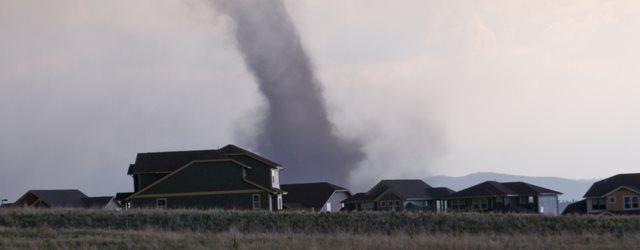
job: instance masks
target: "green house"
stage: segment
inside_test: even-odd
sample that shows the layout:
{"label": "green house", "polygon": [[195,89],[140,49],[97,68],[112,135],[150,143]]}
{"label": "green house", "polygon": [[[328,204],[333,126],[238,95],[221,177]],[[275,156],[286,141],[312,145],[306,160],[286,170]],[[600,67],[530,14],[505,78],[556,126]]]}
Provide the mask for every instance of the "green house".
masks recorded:
{"label": "green house", "polygon": [[211,150],[141,153],[137,155],[135,163],[129,166],[128,175],[133,177],[134,192],[126,195],[123,199],[126,204],[127,208],[188,208],[207,209],[212,208],[235,209],[260,209],[273,211],[282,209],[282,196],[285,192],[280,189],[279,180],[279,172],[282,168],[279,164],[249,151],[233,145],[228,145],[220,149]]}

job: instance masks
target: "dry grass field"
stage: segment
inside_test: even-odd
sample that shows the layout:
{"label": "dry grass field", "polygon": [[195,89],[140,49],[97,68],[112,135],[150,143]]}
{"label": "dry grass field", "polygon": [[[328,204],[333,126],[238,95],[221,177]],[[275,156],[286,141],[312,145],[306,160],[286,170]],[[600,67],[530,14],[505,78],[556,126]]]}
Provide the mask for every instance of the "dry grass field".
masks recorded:
{"label": "dry grass field", "polygon": [[107,212],[91,210],[0,210],[0,249],[237,249],[464,249],[635,249],[640,248],[640,217],[610,217],[580,216],[546,217],[531,215],[399,213],[355,213],[321,214],[295,212],[275,213],[244,211],[202,211],[184,210],[170,211],[136,210],[121,212]]}

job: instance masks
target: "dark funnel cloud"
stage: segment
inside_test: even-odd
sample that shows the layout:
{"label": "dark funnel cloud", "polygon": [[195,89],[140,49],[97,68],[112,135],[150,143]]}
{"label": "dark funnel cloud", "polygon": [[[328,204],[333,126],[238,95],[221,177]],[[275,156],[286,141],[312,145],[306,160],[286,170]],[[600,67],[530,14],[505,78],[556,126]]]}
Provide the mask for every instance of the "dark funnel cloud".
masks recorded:
{"label": "dark funnel cloud", "polygon": [[321,85],[315,76],[311,62],[301,43],[299,35],[282,1],[278,0],[259,0],[253,1],[221,0],[215,2],[218,8],[235,22],[235,35],[238,47],[244,59],[247,68],[252,73],[268,103],[268,113],[262,122],[262,128],[257,137],[257,146],[259,152],[279,162],[287,168],[282,175],[284,182],[329,181],[338,184],[346,184],[351,170],[363,159],[363,155],[357,143],[340,139],[332,133],[332,125],[328,119],[322,94]]}

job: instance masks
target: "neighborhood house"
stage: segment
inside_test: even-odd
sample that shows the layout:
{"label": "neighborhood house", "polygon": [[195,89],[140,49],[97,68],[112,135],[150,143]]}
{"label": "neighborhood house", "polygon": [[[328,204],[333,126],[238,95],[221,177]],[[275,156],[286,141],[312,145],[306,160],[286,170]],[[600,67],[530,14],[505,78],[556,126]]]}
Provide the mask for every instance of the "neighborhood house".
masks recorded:
{"label": "neighborhood house", "polygon": [[119,210],[120,206],[112,196],[93,197],[89,197],[79,190],[73,189],[67,190],[29,190],[14,203],[10,206],[15,207],[51,208],[86,208],[110,210]]}
{"label": "neighborhood house", "polygon": [[446,197],[454,191],[443,187],[433,188],[423,181],[416,179],[405,179],[403,180],[383,180],[365,193],[359,193],[342,201],[346,210],[353,211],[374,211],[397,210],[427,210],[437,212],[446,210]]}
{"label": "neighborhood house", "polygon": [[282,195],[286,193],[280,189],[279,178],[279,171],[283,168],[277,163],[234,145],[228,145],[220,149],[210,150],[144,153],[138,154],[135,163],[130,165],[128,173],[133,179],[134,193],[121,195],[127,207],[136,208],[152,207],[159,208],[201,208],[258,209],[273,211],[282,209]]}
{"label": "neighborhood house", "polygon": [[449,196],[449,210],[454,211],[500,212],[536,213],[548,215],[559,215],[559,205],[558,196],[562,193],[523,182],[506,182],[502,183],[494,181],[487,181],[457,192]]}
{"label": "neighborhood house", "polygon": [[334,212],[341,211],[342,207],[341,201],[352,196],[348,189],[326,182],[321,182],[319,183],[287,184],[281,185],[281,188],[287,193],[284,197],[284,209]]}
{"label": "neighborhood house", "polygon": [[[185,151],[138,153],[134,163],[129,165],[127,173],[132,179],[133,192],[118,193],[114,196],[89,197],[77,189],[51,190],[29,190],[12,204],[3,199],[0,208],[17,207],[52,208],[84,208],[114,210],[133,208],[155,208],[159,209],[182,208],[208,209],[212,208],[233,209],[251,209],[277,211],[285,209],[324,212],[353,211],[427,211],[436,212],[499,212],[532,213],[547,215],[560,215],[558,197],[560,192],[523,182],[506,182],[486,181],[456,192],[446,187],[432,187],[420,179],[404,179],[382,180],[366,192],[353,194],[348,189],[328,182],[280,184],[280,171],[284,169],[280,164],[232,144],[218,149]],[[594,183],[586,192],[583,199],[567,206],[561,214],[640,214],[640,173],[628,174],[619,174]]]}
{"label": "neighborhood house", "polygon": [[592,214],[608,213],[611,214],[640,214],[640,173],[632,174],[619,174],[594,183],[588,190],[584,196],[585,200],[583,204],[587,209],[575,208],[576,214],[582,211]]}

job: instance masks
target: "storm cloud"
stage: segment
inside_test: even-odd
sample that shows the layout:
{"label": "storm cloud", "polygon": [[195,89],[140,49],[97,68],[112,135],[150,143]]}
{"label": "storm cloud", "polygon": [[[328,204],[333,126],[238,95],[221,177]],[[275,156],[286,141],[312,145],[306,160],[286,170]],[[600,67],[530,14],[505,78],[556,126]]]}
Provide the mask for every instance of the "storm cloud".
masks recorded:
{"label": "storm cloud", "polygon": [[[580,178],[599,178],[623,172],[637,172],[640,161],[640,114],[637,103],[640,98],[637,27],[640,22],[640,2],[629,0],[607,2],[596,0],[486,1],[364,0],[283,0],[289,18],[285,27],[294,27],[306,58],[311,58],[313,86],[323,94],[315,102],[323,105],[331,128],[320,133],[358,142],[365,157],[350,171],[349,182],[355,191],[363,191],[382,178],[419,178],[430,175],[461,175],[481,171]],[[269,153],[269,147],[250,144],[268,129],[269,98],[239,48],[236,37],[238,25],[208,0],[123,0],[101,1],[69,0],[0,0],[0,198],[14,199],[30,188],[78,188],[90,195],[108,195],[134,189],[126,170],[138,152],[215,148],[232,142]]]}
{"label": "storm cloud", "polygon": [[318,82],[308,55],[301,44],[300,37],[282,1],[278,0],[266,1],[224,1],[216,1],[216,6],[236,23],[234,31],[238,47],[249,70],[253,75],[268,103],[267,113],[261,122],[260,131],[257,136],[257,148],[259,152],[282,164],[287,168],[282,177],[285,182],[310,182],[327,181],[341,185],[346,185],[351,172],[364,157],[357,143],[338,138],[333,132],[333,127],[329,120],[321,89],[322,85]]}

